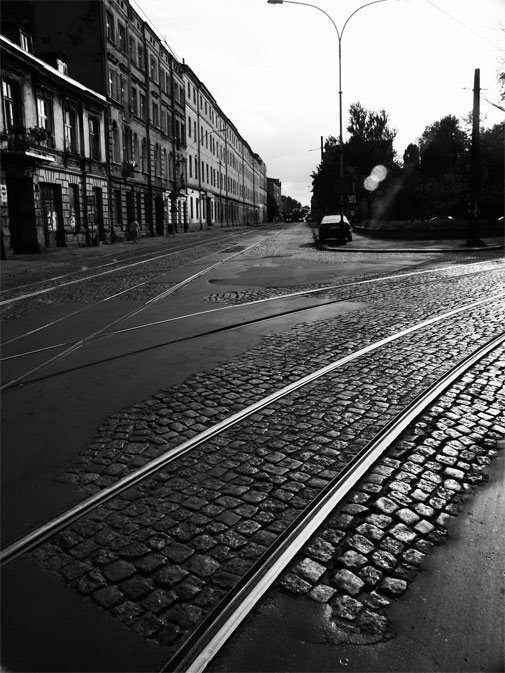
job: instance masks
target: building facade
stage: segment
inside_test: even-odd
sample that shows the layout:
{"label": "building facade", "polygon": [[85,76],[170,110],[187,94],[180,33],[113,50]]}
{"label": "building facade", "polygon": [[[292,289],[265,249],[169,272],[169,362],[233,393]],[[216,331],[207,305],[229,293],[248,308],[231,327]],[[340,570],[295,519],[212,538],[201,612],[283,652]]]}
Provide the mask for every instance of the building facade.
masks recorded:
{"label": "building facade", "polygon": [[0,218],[2,230],[2,257],[22,253],[39,252],[47,248],[71,245],[94,245],[105,239],[110,226],[106,158],[105,127],[107,104],[104,97],[65,75],[66,64],[58,58],[58,67],[54,67],[32,55],[30,36],[21,32],[16,43],[0,35],[1,52],[2,106],[0,114],[0,147],[2,162],[0,173]]}
{"label": "building facade", "polygon": [[266,166],[259,156],[255,154],[228,117],[223,112],[210,92],[188,65],[184,63],[183,70],[186,94],[186,128],[188,199],[189,222],[192,228],[210,227],[214,225],[225,226],[232,224],[252,224],[266,221]]}
{"label": "building facade", "polygon": [[[266,221],[266,167],[221,110],[205,86],[188,66],[179,62],[166,43],[127,0],[73,0],[63,5],[60,0],[4,0],[2,4],[2,35],[38,61],[57,68],[57,63],[64,62],[66,82],[80,83],[83,103],[82,124],[89,124],[86,109],[89,98],[95,96],[102,106],[100,116],[101,150],[100,159],[79,163],[82,171],[101,175],[108,182],[100,200],[95,192],[97,237],[85,234],[65,239],[66,243],[89,244],[88,241],[111,242],[128,238],[130,222],[139,222],[141,235],[155,236],[220,224],[224,226]],[[60,96],[62,109],[54,118],[65,114],[65,97]],[[7,89],[2,103],[5,110],[8,93]],[[87,148],[83,138],[78,151]],[[61,234],[56,245],[63,245]],[[79,97],[74,97],[78,109]]]}

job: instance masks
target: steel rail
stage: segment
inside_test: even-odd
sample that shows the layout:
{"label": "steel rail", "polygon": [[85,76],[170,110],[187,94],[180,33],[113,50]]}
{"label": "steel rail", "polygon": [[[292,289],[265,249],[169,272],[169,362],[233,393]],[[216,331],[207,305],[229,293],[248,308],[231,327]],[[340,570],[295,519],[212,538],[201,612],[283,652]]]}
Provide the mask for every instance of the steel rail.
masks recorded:
{"label": "steel rail", "polygon": [[[437,268],[378,277],[345,283],[335,284],[308,290],[303,290],[250,301],[238,304],[228,305],[173,317],[121,329],[98,337],[104,339],[142,329],[147,329],[169,323],[228,310],[246,308],[254,305],[294,298],[373,283],[438,272],[461,267],[473,266],[484,262],[476,262],[469,264],[460,264]],[[3,343],[2,346],[8,345],[53,325],[101,303],[114,298],[133,289],[138,286],[134,286],[65,316],[52,322]],[[1,362],[32,355],[49,350],[73,345],[78,342],[70,341],[51,345],[38,349],[0,358]],[[298,311],[302,311],[348,300],[355,297],[345,297],[317,304],[312,307],[305,307],[276,314],[272,318]],[[490,269],[477,269],[463,275],[458,275],[457,278],[500,270],[498,266]],[[170,288],[166,292],[171,294],[183,285],[179,284]],[[427,282],[443,282],[448,277],[434,278]],[[380,289],[372,294],[382,293]],[[197,336],[207,336],[207,332]],[[398,286],[389,289],[393,292]],[[237,328],[236,323],[230,328]]]}
{"label": "steel rail", "polygon": [[[105,275],[109,275],[116,272],[142,265],[172,256],[181,252],[185,252],[199,247],[199,245],[193,245],[182,250],[180,249],[167,253],[121,266],[116,268],[107,270],[100,273],[76,279],[57,285],[31,292],[8,299],[0,300],[0,306],[2,306],[33,297],[51,292],[67,286],[99,278]],[[3,291],[6,292],[15,290],[15,288]],[[217,254],[221,250],[208,254]],[[43,280],[38,282],[43,283],[48,281]],[[121,264],[123,260],[121,260],[116,263]],[[228,238],[233,239],[232,234]]]}
{"label": "steel rail", "polygon": [[272,545],[255,563],[193,633],[164,667],[162,672],[202,673],[213,658],[289,563],[350,491],[391,445],[415,420],[422,412],[471,367],[505,342],[505,334],[501,334],[470,355],[440,378],[428,389],[419,395],[366,445],[316,497],[290,525],[283,531]]}
{"label": "steel rail", "polygon": [[[1,346],[5,346],[23,339],[36,333],[60,323],[67,319],[84,312],[107,301],[114,299],[126,293],[161,277],[170,271],[164,271],[163,273],[153,276],[148,279],[114,294],[87,305],[80,309],[71,312],[57,319],[26,332],[18,336],[1,343]],[[226,248],[216,251],[192,261],[193,262],[200,261],[211,255],[225,252]],[[87,280],[93,280],[99,276],[90,276],[74,281],[70,284],[80,282]],[[111,270],[109,273],[130,268],[131,264],[117,269]],[[48,291],[56,290],[64,286],[61,285],[46,289]],[[183,252],[194,249],[199,246],[193,246],[182,250]],[[138,263],[145,263],[159,259],[159,255],[158,257]],[[165,257],[176,254],[174,251],[160,257]],[[15,299],[28,298],[26,295]],[[181,250],[176,251],[181,253]]]}
{"label": "steel rail", "polygon": [[[206,273],[216,267],[227,262],[235,257],[268,240],[272,236],[267,236],[266,238],[243,249],[232,254],[225,259],[220,261],[182,281],[171,288],[160,293],[146,302],[139,308],[135,309],[105,325],[86,336],[82,338],[48,360],[40,364],[25,372],[16,378],[9,381],[0,387],[0,392],[7,389],[11,388],[31,375],[59,361],[65,357],[77,351],[87,343],[95,339],[106,330],[123,321],[133,317],[140,313],[156,301],[165,298],[178,289],[184,286],[196,278]],[[143,282],[134,287],[143,285],[168,273],[166,271],[153,277],[148,281]],[[112,298],[109,296],[104,302]]]}
{"label": "steel rail", "polygon": [[479,300],[424,321],[367,346],[301,378],[250,405],[154,459],[144,466],[124,477],[111,486],[83,501],[0,551],[0,565],[37,546],[44,541],[97,507],[103,504],[127,489],[162,469],[166,465],[248,417],[298,389],[322,377],[340,367],[386,345],[431,325],[481,305],[505,297],[505,292]]}
{"label": "steel rail", "polygon": [[[4,289],[0,289],[0,295],[2,295],[35,285],[52,282],[88,271],[92,271],[137,259],[151,255],[157,255],[157,250],[146,251],[138,255],[128,256],[121,259],[113,259],[112,261],[100,264],[90,265],[85,267],[83,266],[79,269],[65,273],[49,278],[42,279]],[[193,249],[204,243],[191,244],[189,240],[185,247],[182,246],[176,249],[171,249],[169,255]],[[115,252],[112,250],[109,257]],[[226,235],[221,238],[225,239]],[[91,258],[90,262],[94,261]]]}

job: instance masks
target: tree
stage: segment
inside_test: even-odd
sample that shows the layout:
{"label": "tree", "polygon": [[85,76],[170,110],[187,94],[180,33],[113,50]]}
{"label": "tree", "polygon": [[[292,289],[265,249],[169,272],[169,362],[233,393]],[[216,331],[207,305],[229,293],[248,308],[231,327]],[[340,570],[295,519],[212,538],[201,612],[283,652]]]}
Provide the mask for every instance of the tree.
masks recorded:
{"label": "tree", "polygon": [[300,216],[301,209],[302,207],[300,202],[296,200],[291,197],[282,195],[281,198],[281,208],[284,221],[285,220],[297,220]]}
{"label": "tree", "polygon": [[[349,124],[347,128],[350,135],[349,140],[343,145],[344,181],[340,181],[340,149],[337,140],[332,135],[326,139],[322,161],[312,175],[313,183],[313,194],[311,206],[313,214],[318,217],[326,213],[338,212],[340,205],[340,196],[342,192],[346,195],[353,193],[357,196],[357,211],[362,216],[371,216],[372,196],[363,187],[363,182],[377,164],[384,165],[391,173],[394,159],[393,141],[396,135],[396,130],[390,128],[388,115],[383,109],[377,112],[365,109],[358,101],[349,107]],[[349,207],[344,208],[349,215]]]}
{"label": "tree", "polygon": [[420,147],[421,167],[424,174],[431,177],[438,177],[454,169],[459,169],[462,161],[466,154],[469,147],[469,139],[460,126],[459,120],[454,115],[449,115],[427,127],[420,138]]}
{"label": "tree", "polygon": [[421,171],[423,190],[423,217],[432,215],[465,217],[467,213],[467,203],[469,172],[469,138],[465,132],[460,126],[459,120],[453,115],[448,115],[426,127],[420,139],[420,151]]}
{"label": "tree", "polygon": [[491,128],[481,132],[480,143],[480,175],[481,179],[480,200],[480,206],[482,214],[490,224],[496,225],[498,216],[503,215],[504,189],[505,177],[504,173],[505,129],[503,125],[497,124]]}

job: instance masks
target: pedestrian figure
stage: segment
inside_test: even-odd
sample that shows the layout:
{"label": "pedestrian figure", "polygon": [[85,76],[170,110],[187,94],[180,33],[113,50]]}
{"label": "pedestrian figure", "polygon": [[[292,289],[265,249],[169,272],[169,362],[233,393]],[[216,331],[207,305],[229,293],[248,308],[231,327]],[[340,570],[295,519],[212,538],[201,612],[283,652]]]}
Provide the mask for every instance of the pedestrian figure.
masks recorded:
{"label": "pedestrian figure", "polygon": [[138,242],[138,237],[139,225],[136,219],[134,221],[130,223],[130,235],[133,243],[134,243]]}

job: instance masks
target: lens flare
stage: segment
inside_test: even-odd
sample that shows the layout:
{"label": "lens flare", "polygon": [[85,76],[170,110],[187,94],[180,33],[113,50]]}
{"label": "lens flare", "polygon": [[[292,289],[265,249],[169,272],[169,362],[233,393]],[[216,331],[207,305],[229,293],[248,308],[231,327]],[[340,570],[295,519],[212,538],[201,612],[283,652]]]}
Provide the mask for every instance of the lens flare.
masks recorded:
{"label": "lens flare", "polygon": [[376,165],[373,169],[371,173],[372,176],[379,182],[385,179],[387,175],[387,170],[385,166],[381,165]]}
{"label": "lens flare", "polygon": [[364,181],[364,188],[369,191],[373,191],[377,189],[379,182],[373,177],[375,176],[369,175]]}

